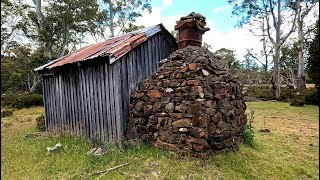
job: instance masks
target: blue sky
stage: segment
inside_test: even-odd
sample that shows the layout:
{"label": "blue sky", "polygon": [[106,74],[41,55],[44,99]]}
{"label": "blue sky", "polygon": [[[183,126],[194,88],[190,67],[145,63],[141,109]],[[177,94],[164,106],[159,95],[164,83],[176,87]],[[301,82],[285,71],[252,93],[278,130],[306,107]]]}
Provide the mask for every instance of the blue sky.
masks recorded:
{"label": "blue sky", "polygon": [[[236,17],[232,17],[232,12],[231,14],[232,9],[230,5],[228,4],[227,0],[199,0],[195,1],[191,0],[176,0],[172,1],[168,0],[164,1],[160,0],[152,0],[151,5],[152,3],[152,7],[159,7],[163,5],[165,1],[169,6],[165,6],[165,8],[161,11],[161,15],[164,16],[174,16],[178,14],[185,14],[185,15],[191,12],[198,12],[202,14],[208,19],[213,21],[214,25],[215,28],[220,30],[223,31],[227,31],[234,28],[234,26],[237,22],[237,18]],[[169,4],[170,2],[172,4],[170,5]]]}
{"label": "blue sky", "polygon": [[255,48],[257,52],[260,51],[261,44],[260,43],[259,38],[253,36],[247,29],[243,28],[238,29],[234,27],[239,19],[239,17],[232,16],[232,6],[228,4],[227,0],[151,0],[152,10],[151,14],[145,12],[142,17],[138,18],[136,24],[139,25],[150,26],[161,23],[170,31],[173,30],[176,23],[181,17],[193,12],[200,13],[206,17],[207,26],[211,29],[203,35],[203,41],[212,46],[211,51],[215,52],[217,50],[223,48],[234,49],[237,59],[242,60],[247,47],[247,49]]}

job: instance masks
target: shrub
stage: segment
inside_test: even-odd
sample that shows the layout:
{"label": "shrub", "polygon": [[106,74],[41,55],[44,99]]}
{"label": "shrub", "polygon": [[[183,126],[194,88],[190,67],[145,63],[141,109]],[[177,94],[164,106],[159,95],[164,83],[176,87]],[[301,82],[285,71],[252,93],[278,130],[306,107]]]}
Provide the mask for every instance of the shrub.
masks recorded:
{"label": "shrub", "polygon": [[255,117],[254,116],[254,111],[255,110],[251,109],[249,117],[247,124],[243,125],[241,129],[241,133],[240,133],[243,139],[243,143],[249,146],[253,147],[255,143],[254,142],[254,137],[253,124],[252,126]]}
{"label": "shrub", "polygon": [[43,114],[41,115],[40,116],[36,118],[37,128],[39,131],[45,131],[45,117]]}
{"label": "shrub", "polygon": [[320,96],[319,90],[314,90],[314,91],[305,96],[305,102],[306,104],[315,105],[319,106],[319,94]]}
{"label": "shrub", "polygon": [[3,107],[18,108],[16,109],[26,108],[34,106],[39,106],[43,105],[43,97],[41,94],[31,93],[7,93],[1,95],[1,106]]}
{"label": "shrub", "polygon": [[6,117],[14,115],[13,114],[13,110],[3,110],[5,111],[1,111],[1,117]]}
{"label": "shrub", "polygon": [[[292,89],[287,87],[282,87],[281,90],[281,97],[277,100],[281,101],[293,103],[293,105],[299,105],[306,104],[319,105],[319,91],[314,88],[307,89],[303,90]],[[247,91],[246,95],[250,97],[257,98],[263,100],[271,100],[275,99],[275,98],[272,91],[270,87],[262,86],[249,86],[251,87],[247,87]]]}
{"label": "shrub", "polygon": [[290,104],[292,106],[304,106],[305,102],[302,102],[304,101],[294,99]]}
{"label": "shrub", "polygon": [[270,87],[262,86],[251,86],[247,87],[247,95],[251,97],[254,97],[260,99],[268,100],[275,99],[273,95],[272,89]]}

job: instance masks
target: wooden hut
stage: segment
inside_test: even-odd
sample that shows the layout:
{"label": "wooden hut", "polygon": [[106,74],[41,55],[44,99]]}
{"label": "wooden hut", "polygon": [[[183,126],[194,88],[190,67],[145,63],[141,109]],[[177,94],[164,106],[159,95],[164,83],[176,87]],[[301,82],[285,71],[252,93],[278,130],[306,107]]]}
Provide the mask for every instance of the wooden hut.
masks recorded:
{"label": "wooden hut", "polygon": [[175,38],[166,30],[162,24],[142,29],[122,35],[94,45],[87,46],[37,68],[33,70],[43,75],[43,90],[45,111],[46,127],[47,131],[67,132],[88,137],[93,140],[107,143],[118,142],[123,136],[129,112],[130,95],[140,81],[153,73],[159,66],[159,61],[165,58],[178,48]]}

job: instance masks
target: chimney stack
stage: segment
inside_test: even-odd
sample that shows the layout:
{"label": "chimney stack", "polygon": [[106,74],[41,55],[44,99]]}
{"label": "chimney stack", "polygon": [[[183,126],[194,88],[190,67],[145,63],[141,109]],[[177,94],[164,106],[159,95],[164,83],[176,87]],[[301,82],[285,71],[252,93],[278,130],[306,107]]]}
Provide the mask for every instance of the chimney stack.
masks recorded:
{"label": "chimney stack", "polygon": [[176,22],[175,30],[179,31],[178,49],[181,49],[188,46],[188,45],[201,47],[202,41],[202,36],[206,31],[211,30],[207,27],[203,27],[206,25],[205,18],[204,16],[198,13],[193,12],[188,15],[180,18],[180,20]]}

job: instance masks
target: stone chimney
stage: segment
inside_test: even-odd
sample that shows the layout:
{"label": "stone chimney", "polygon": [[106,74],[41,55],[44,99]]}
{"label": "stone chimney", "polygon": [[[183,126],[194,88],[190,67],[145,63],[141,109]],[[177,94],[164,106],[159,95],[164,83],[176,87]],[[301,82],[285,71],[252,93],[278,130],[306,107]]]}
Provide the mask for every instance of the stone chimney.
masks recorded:
{"label": "stone chimney", "polygon": [[180,18],[180,20],[176,22],[175,30],[179,30],[179,34],[178,49],[181,49],[187,47],[188,45],[201,47],[202,41],[202,36],[206,31],[211,30],[207,27],[203,27],[206,26],[205,17],[202,15],[198,13],[193,12],[188,15]]}

